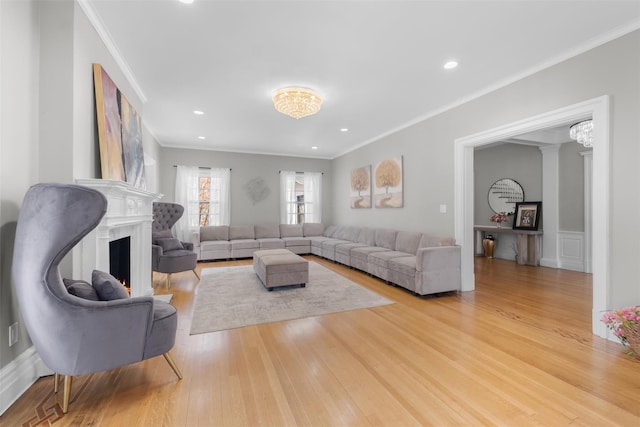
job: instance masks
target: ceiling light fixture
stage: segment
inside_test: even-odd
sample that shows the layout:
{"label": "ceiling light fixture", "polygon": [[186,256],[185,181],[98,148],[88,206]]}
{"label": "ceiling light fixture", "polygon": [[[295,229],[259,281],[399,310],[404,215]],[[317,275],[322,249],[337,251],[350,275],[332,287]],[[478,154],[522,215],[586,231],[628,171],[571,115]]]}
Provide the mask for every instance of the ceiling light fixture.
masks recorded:
{"label": "ceiling light fixture", "polygon": [[343,132],[347,132],[350,130],[347,128],[341,128],[340,131]]}
{"label": "ceiling light fixture", "polygon": [[322,99],[319,94],[308,88],[294,87],[278,89],[273,95],[272,99],[276,110],[281,113],[292,117],[296,119],[315,114],[320,110],[322,103]]}
{"label": "ceiling light fixture", "polygon": [[445,63],[443,67],[448,70],[456,68],[458,66],[458,62],[453,60]]}
{"label": "ceiling light fixture", "polygon": [[177,0],[181,3],[186,4],[191,4],[195,1],[193,0]]}
{"label": "ceiling light fixture", "polygon": [[194,109],[193,114],[198,115],[204,115],[204,112],[199,110],[195,110]]}
{"label": "ceiling light fixture", "polygon": [[207,138],[204,136],[198,136],[197,138],[200,140],[204,140]]}
{"label": "ceiling light fixture", "polygon": [[593,128],[593,121],[591,119],[579,122],[570,126],[570,132],[569,134],[570,138],[575,140],[579,143],[583,145],[584,147],[589,148],[593,146],[593,136],[592,132]]}

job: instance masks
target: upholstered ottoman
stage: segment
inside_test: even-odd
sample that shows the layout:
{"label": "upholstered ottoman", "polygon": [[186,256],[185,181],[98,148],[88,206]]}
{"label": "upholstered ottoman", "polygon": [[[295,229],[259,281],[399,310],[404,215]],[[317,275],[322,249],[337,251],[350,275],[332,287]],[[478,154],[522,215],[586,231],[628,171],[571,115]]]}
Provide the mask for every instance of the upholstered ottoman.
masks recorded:
{"label": "upholstered ottoman", "polygon": [[299,285],[304,288],[309,279],[308,266],[308,262],[303,258],[285,249],[269,249],[267,250],[258,250],[253,253],[253,263],[254,271],[260,279],[267,290],[272,291],[274,288],[293,285]]}

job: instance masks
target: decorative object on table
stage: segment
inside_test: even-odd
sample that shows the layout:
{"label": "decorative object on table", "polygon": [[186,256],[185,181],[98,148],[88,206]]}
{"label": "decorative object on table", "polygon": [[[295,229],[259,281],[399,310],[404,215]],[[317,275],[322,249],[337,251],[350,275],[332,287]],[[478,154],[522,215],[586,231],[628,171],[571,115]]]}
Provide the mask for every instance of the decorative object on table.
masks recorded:
{"label": "decorative object on table", "polygon": [[539,223],[542,212],[542,202],[521,202],[516,204],[516,209],[513,224],[513,229],[529,230],[538,231]]}
{"label": "decorative object on table", "polygon": [[524,201],[524,192],[522,186],[514,180],[509,178],[504,178],[498,180],[491,185],[488,194],[488,202],[491,209],[496,213],[506,213],[507,215],[515,213],[515,203]]}
{"label": "decorative object on table", "polygon": [[403,159],[401,155],[400,157],[385,160],[376,164],[374,172],[375,180],[374,199],[376,208],[399,208],[403,207]]}
{"label": "decorative object on table", "polygon": [[628,354],[640,359],[640,306],[635,306],[607,312],[602,316],[601,321],[613,332],[615,336],[619,338],[622,344],[626,347],[625,352]]}
{"label": "decorative object on table", "polygon": [[506,222],[508,219],[508,215],[504,212],[500,212],[502,213],[497,213],[493,215],[490,217],[490,221],[496,224],[497,228],[501,228],[503,222]]}
{"label": "decorative object on table", "polygon": [[496,244],[496,241],[493,235],[489,234],[487,234],[483,239],[482,243],[485,257],[489,258],[493,258],[495,248]]}
{"label": "decorative object on table", "polygon": [[350,202],[351,208],[358,209],[371,208],[371,165],[368,165],[352,170],[351,175],[351,187]]}

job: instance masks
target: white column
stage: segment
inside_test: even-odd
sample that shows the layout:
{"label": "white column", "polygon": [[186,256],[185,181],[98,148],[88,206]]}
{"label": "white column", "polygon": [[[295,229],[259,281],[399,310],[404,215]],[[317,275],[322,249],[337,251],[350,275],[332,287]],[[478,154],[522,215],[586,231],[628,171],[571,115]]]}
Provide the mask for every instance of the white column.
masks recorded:
{"label": "white column", "polygon": [[560,145],[548,145],[540,147],[542,158],[542,192],[543,196],[542,205],[542,229],[544,232],[542,239],[542,257],[540,261],[540,265],[554,268],[558,268],[559,264],[558,253],[559,207],[559,153]]}
{"label": "white column", "polygon": [[579,153],[583,156],[584,172],[584,238],[583,242],[584,246],[583,251],[584,256],[583,260],[584,264],[583,271],[586,273],[592,273],[592,191],[593,161],[593,151],[585,151]]}

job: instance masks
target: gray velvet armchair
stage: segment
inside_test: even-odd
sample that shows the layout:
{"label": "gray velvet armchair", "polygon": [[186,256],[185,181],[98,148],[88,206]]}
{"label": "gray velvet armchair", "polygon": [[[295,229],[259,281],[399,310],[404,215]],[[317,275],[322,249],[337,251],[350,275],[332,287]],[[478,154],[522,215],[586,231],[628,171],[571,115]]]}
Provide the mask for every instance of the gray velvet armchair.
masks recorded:
{"label": "gray velvet armchair", "polygon": [[72,377],[107,370],[148,359],[162,354],[178,377],[183,378],[168,351],[174,346],[178,314],[173,306],[150,297],[137,297],[105,301],[94,301],[77,297],[67,291],[59,270],[59,263],[70,250],[99,223],[107,209],[107,199],[99,192],[82,186],[61,184],[38,184],[28,190],[19,214],[13,258],[12,272],[19,304],[26,328],[35,348],[46,366],[58,375],[65,375],[62,410],[67,413]]}
{"label": "gray velvet armchair", "polygon": [[171,229],[175,224],[183,215],[184,209],[180,204],[160,202],[153,203],[153,212],[154,218],[152,226],[152,270],[158,272],[167,274],[166,284],[168,289],[170,286],[171,274],[190,270],[200,279],[196,269],[197,263],[197,255],[193,250],[193,243],[189,242],[182,242],[173,236]]}

